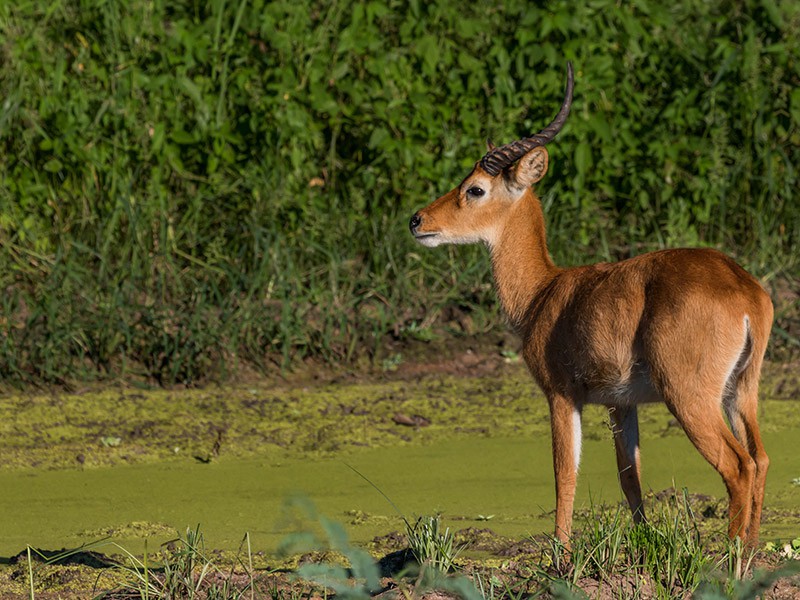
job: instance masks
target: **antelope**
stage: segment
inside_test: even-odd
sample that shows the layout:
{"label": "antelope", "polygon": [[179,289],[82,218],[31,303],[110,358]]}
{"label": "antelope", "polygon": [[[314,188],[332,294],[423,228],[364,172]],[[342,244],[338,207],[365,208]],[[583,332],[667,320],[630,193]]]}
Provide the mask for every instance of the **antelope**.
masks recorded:
{"label": "antelope", "polygon": [[729,494],[729,535],[753,546],[757,544],[769,460],[763,445],[757,421],[758,382],[773,318],[772,302],[758,281],[730,258],[714,249],[662,249],[617,262],[565,268],[557,267],[549,256],[542,205],[531,187],[543,178],[549,165],[546,146],[564,126],[572,101],[575,74],[568,62],[565,99],[555,119],[540,132],[499,147],[491,146],[459,185],[412,216],[409,227],[417,242],[428,247],[450,244],[484,243],[489,248],[496,293],[509,323],[521,340],[524,362],[549,402],[556,498],[555,535],[568,549],[581,447],[581,414],[583,405],[596,403],[607,407],[613,432],[620,485],[636,523],[646,520],[642,496],[637,406],[653,402],[664,402],[698,451],[720,473]]}

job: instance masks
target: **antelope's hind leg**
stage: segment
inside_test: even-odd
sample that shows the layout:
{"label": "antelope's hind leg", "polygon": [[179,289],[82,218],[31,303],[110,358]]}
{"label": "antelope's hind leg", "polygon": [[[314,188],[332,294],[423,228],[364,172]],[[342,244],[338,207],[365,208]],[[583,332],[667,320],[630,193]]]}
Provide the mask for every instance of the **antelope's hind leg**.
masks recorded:
{"label": "antelope's hind leg", "polygon": [[633,406],[607,406],[614,437],[620,485],[632,512],[634,523],[639,523],[645,520],[644,506],[642,497],[639,443],[639,432],[637,407]]}
{"label": "antelope's hind leg", "polygon": [[730,500],[729,511],[729,537],[747,539],[753,508],[753,494],[756,475],[756,464],[745,447],[738,441],[726,424],[719,406],[720,398],[718,394],[698,393],[676,397],[671,394],[665,394],[665,400],[668,407],[681,425],[690,440],[700,453],[720,474],[726,486]]}
{"label": "antelope's hind leg", "polygon": [[723,404],[733,433],[737,439],[746,449],[755,465],[755,472],[752,490],[752,507],[749,525],[743,536],[750,547],[757,547],[769,459],[762,443],[757,417],[758,378],[746,369],[732,389],[726,393]]}

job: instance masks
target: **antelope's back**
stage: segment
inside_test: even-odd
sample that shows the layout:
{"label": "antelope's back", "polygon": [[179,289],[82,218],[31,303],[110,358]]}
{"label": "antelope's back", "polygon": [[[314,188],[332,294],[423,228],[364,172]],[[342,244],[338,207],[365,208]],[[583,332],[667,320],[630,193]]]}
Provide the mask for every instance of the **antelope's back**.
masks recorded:
{"label": "antelope's back", "polygon": [[649,253],[616,263],[603,263],[561,271],[531,306],[524,341],[524,353],[533,375],[544,389],[577,396],[583,401],[613,404],[662,401],[660,390],[666,373],[699,374],[703,378],[723,380],[730,363],[740,355],[747,334],[760,339],[756,349],[763,354],[772,320],[771,300],[757,280],[724,254],[711,249],[675,249]]}

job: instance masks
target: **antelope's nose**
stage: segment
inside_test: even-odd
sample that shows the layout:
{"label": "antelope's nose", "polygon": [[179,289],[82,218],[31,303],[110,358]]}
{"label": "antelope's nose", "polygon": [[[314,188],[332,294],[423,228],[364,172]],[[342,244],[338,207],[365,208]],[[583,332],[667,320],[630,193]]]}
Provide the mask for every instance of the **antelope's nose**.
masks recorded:
{"label": "antelope's nose", "polygon": [[409,228],[412,234],[415,234],[417,229],[421,225],[422,219],[418,212],[411,217],[409,224]]}

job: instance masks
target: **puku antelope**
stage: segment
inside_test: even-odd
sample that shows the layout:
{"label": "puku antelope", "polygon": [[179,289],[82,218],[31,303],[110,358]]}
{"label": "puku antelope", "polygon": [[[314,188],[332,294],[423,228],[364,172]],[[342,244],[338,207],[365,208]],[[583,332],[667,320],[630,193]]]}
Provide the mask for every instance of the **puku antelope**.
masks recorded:
{"label": "puku antelope", "polygon": [[556,267],[548,253],[542,207],[531,186],[541,180],[548,169],[548,154],[544,146],[560,131],[570,111],[574,82],[572,65],[568,63],[566,95],[557,117],[541,132],[497,148],[492,145],[461,184],[412,216],[409,228],[418,242],[426,246],[483,242],[490,250],[496,291],[507,318],[522,341],[524,362],[547,397],[550,408],[556,495],[555,535],[568,545],[581,447],[581,410],[586,403],[606,405],[612,424],[620,483],[636,523],[645,519],[642,497],[637,406],[644,403],[663,401],[701,454],[722,476],[730,498],[729,535],[756,545],[769,460],[762,443],[757,420],[758,381],[773,317],[772,302],[757,280],[728,257],[712,249],[672,249],[656,251],[618,262],[568,268]]}

